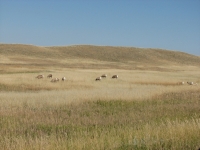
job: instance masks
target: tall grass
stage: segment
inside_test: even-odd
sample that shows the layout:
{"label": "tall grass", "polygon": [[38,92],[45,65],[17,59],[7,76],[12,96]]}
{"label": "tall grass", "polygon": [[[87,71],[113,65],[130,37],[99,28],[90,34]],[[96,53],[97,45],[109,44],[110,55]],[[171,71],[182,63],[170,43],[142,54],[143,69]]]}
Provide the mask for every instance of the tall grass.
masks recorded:
{"label": "tall grass", "polygon": [[[200,135],[200,90],[199,86],[177,85],[176,83],[180,81],[189,81],[200,82],[199,71],[194,70],[171,72],[118,70],[117,69],[109,70],[91,70],[61,69],[57,69],[35,73],[36,72],[14,72],[0,74],[0,143],[1,149],[29,150],[40,149],[73,149],[71,150],[87,149],[112,149],[116,150],[133,149],[196,149],[200,147],[199,143]],[[50,79],[46,78],[39,80],[35,78],[37,74],[42,74],[47,75],[51,72],[55,78],[64,76],[68,79],[64,82],[51,83]],[[95,78],[106,72],[109,77],[99,82],[95,82]],[[119,74],[119,79],[115,80],[111,79],[112,74]]]}
{"label": "tall grass", "polygon": [[191,91],[186,94],[190,99],[185,99],[185,95],[182,93],[176,93],[178,95],[175,100],[172,93],[168,93],[168,99],[165,95],[152,99],[140,101],[126,101],[116,100],[110,101],[104,100],[88,101],[70,104],[63,101],[53,102],[45,101],[41,102],[35,98],[35,103],[32,101],[16,99],[17,102],[12,103],[13,100],[5,101],[1,99],[0,114],[0,134],[2,135],[0,138],[0,144],[2,149],[86,149],[115,149],[119,150],[130,149],[197,149],[200,145],[199,141],[200,137],[200,122],[199,117],[200,107],[198,107],[200,103],[200,90],[196,91],[192,91],[193,95],[190,95]]}

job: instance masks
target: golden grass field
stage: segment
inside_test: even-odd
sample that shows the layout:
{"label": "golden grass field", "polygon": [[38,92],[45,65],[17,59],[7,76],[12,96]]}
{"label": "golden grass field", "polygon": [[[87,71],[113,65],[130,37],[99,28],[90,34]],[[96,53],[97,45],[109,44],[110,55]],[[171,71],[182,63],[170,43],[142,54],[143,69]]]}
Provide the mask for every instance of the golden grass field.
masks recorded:
{"label": "golden grass field", "polygon": [[[145,49],[116,47],[82,46],[56,47],[40,47],[27,45],[9,44],[0,44],[0,142],[1,149],[9,150],[12,149],[16,150],[45,149],[51,150],[58,149],[76,150],[83,149],[93,149],[97,150],[106,149],[122,150],[171,149],[200,149],[200,58],[195,56],[179,52],[154,49]],[[64,75],[67,80],[54,83],[46,76],[51,73],[55,77],[61,79]],[[107,78],[100,81],[95,81],[96,77],[107,73]],[[199,84],[193,86],[185,84],[189,80]],[[39,74],[45,75],[45,79],[40,79],[34,78]],[[119,74],[119,79],[114,79],[110,78],[115,74]],[[177,85],[181,81],[185,81],[184,85]]]}

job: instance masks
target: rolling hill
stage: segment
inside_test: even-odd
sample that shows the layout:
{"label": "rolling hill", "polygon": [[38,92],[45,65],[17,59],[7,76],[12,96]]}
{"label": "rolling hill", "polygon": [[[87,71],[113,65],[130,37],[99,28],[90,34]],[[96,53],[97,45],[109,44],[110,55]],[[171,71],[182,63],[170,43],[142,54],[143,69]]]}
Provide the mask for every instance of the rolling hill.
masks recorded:
{"label": "rolling hill", "polygon": [[181,52],[176,51],[172,51],[160,49],[127,47],[98,46],[86,45],[63,46],[43,47],[31,45],[13,44],[0,44],[0,65],[2,66],[8,65],[17,66],[23,66],[48,67],[54,66],[54,67],[77,68],[96,68],[135,69],[152,69],[152,70],[160,68],[161,71],[163,66],[168,69],[172,66],[193,66],[200,67],[200,57]]}

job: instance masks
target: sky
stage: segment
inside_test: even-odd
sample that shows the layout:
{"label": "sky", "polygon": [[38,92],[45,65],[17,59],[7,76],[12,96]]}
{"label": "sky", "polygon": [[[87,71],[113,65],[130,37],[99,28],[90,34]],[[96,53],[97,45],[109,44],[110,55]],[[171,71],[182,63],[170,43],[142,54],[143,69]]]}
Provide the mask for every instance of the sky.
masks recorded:
{"label": "sky", "polygon": [[0,43],[15,44],[29,44],[39,46],[57,46],[80,45],[116,46],[148,48],[156,48],[163,49],[186,52],[187,53],[200,56],[200,0],[0,0]]}

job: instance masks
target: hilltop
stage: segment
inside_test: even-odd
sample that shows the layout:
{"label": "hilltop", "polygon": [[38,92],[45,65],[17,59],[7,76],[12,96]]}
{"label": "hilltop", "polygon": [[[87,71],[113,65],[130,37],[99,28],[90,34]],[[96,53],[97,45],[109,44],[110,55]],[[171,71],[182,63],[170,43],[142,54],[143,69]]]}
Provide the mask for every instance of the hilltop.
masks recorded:
{"label": "hilltop", "polygon": [[48,67],[54,66],[54,67],[77,68],[96,68],[133,69],[150,69],[154,70],[156,68],[162,70],[162,66],[169,69],[170,66],[193,66],[200,67],[200,57],[193,55],[177,51],[173,51],[160,49],[146,48],[124,47],[102,46],[85,45],[63,46],[44,47],[31,45],[13,44],[0,44],[0,65],[18,65]]}

